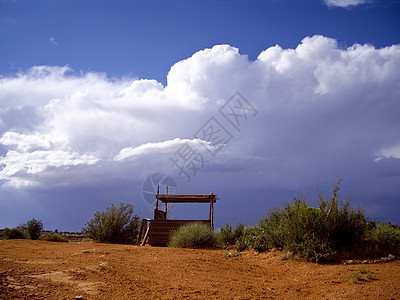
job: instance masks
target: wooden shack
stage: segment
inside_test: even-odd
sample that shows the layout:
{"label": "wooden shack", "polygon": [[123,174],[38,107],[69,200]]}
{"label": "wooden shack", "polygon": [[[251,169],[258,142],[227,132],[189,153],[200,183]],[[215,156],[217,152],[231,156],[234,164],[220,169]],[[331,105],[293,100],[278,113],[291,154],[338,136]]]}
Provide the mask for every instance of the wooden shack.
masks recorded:
{"label": "wooden shack", "polygon": [[[159,194],[157,191],[156,200],[156,206],[154,210],[154,219],[143,219],[140,228],[138,241],[140,245],[148,244],[154,246],[166,246],[169,240],[171,233],[183,225],[193,222],[198,222],[205,223],[214,229],[214,204],[218,198],[215,194],[212,193],[203,195],[172,195],[168,194],[168,186],[165,194]],[[208,220],[167,220],[168,206],[171,203],[208,203],[210,206]],[[164,210],[159,209],[159,202],[164,203],[165,207]]]}

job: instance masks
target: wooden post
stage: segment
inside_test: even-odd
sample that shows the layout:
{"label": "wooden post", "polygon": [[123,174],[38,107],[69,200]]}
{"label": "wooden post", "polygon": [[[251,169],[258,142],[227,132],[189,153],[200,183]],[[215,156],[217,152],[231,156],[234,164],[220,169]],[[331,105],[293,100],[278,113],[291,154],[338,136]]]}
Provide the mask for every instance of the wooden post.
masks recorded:
{"label": "wooden post", "polygon": [[214,204],[212,200],[211,207],[211,226],[214,230],[214,223],[213,218],[214,220],[214,211],[213,204]]}
{"label": "wooden post", "polygon": [[209,216],[209,220],[212,225],[212,198],[210,198],[210,205]]}
{"label": "wooden post", "polygon": [[[158,199],[156,196],[157,201],[156,199],[156,210],[158,210]],[[159,195],[159,184],[157,187],[157,195]]]}
{"label": "wooden post", "polygon": [[[167,217],[167,207],[168,199],[167,197],[165,204],[165,214]],[[168,184],[166,187],[166,195],[168,195]]]}
{"label": "wooden post", "polygon": [[210,203],[209,220],[212,228],[214,229],[214,224],[213,220],[214,216],[214,211],[213,207],[214,199],[215,198],[213,194],[214,193],[210,193]]}

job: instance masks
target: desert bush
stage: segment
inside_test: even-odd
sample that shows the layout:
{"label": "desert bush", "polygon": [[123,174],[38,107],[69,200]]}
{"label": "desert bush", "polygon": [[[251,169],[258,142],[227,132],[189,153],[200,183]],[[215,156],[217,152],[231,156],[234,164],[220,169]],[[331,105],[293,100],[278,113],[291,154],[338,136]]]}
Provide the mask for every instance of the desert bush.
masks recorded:
{"label": "desert bush", "polygon": [[262,229],[257,226],[243,226],[241,229],[241,234],[235,237],[235,244],[233,245],[236,251],[239,252],[252,248],[259,252],[265,251],[268,247],[265,238],[264,234],[262,234]]}
{"label": "desert bush", "polygon": [[4,231],[4,239],[24,239],[26,238],[26,234],[24,232],[22,228],[16,228],[8,229],[10,228],[5,228]]}
{"label": "desert bush", "polygon": [[353,272],[352,277],[351,275],[351,280],[353,283],[357,283],[357,282],[366,280],[367,278],[368,280],[372,279],[372,272],[364,267],[363,265],[358,271]]}
{"label": "desert bush", "polygon": [[133,204],[125,204],[122,201],[118,207],[113,204],[107,208],[105,212],[100,212],[96,211],[93,218],[85,224],[85,228],[82,228],[82,232],[87,235],[87,237],[100,242],[126,244],[131,244],[136,242],[138,233],[139,223],[139,215],[133,213]]}
{"label": "desert bush", "polygon": [[240,252],[248,249],[249,247],[249,245],[248,245],[246,240],[244,236],[240,237],[240,238],[236,240],[234,247],[237,252]]}
{"label": "desert bush", "polygon": [[65,237],[58,233],[54,232],[48,232],[50,233],[46,233],[42,239],[42,240],[46,241],[57,242],[69,242],[68,238]]}
{"label": "desert bush", "polygon": [[223,247],[227,247],[234,246],[235,250],[239,252],[243,251],[251,247],[252,248],[262,250],[260,246],[261,240],[260,241],[261,235],[256,234],[257,228],[249,226],[245,226],[243,223],[239,222],[233,227],[229,224],[225,224],[225,227],[221,228],[217,233],[218,238]]}
{"label": "desert bush", "polygon": [[266,235],[264,231],[264,228],[259,224],[258,226],[250,227],[245,227],[245,232],[243,236],[240,240],[237,246],[237,248],[243,245],[243,250],[247,248],[252,248],[258,252],[262,252],[268,249],[269,247],[266,239]]}
{"label": "desert bush", "polygon": [[386,223],[374,222],[374,226],[371,227],[366,233],[366,246],[367,253],[371,255],[378,254],[384,254],[385,251],[393,250],[397,253],[400,252],[400,229],[395,226],[391,224]]}
{"label": "desert bush", "polygon": [[[232,228],[230,224],[225,224],[225,227],[220,229],[217,233],[219,239],[223,244],[224,245],[232,245],[233,243],[234,241],[232,236],[233,236]],[[233,242],[232,241],[233,239]]]}
{"label": "desert bush", "polygon": [[34,219],[33,219],[24,224],[20,225],[15,228],[9,229],[10,228],[5,228],[4,233],[4,238],[7,239],[26,239],[30,238],[30,239],[34,240],[38,239],[43,228],[42,222]]}
{"label": "desert bush", "polygon": [[223,244],[224,246],[228,246],[235,245],[238,240],[243,238],[242,237],[244,233],[244,231],[245,227],[243,223],[239,222],[233,227],[229,224],[225,224],[225,227],[220,229],[217,233],[219,239]]}
{"label": "desert bush", "polygon": [[83,242],[93,242],[93,239],[89,238],[85,237],[87,238],[84,238],[80,241]]}
{"label": "desert bush", "polygon": [[206,224],[198,222],[192,222],[194,223],[189,223],[182,226],[174,232],[171,236],[168,244],[170,247],[191,248],[204,248],[215,247],[218,242],[218,238],[214,231],[211,227]]}
{"label": "desert bush", "polygon": [[41,233],[43,229],[43,226],[42,221],[33,219],[29,221],[28,221],[26,225],[26,229],[30,238],[30,239],[34,240],[39,239]]}
{"label": "desert bush", "polygon": [[326,201],[320,192],[319,197],[319,208],[314,208],[307,205],[305,197],[299,198],[294,198],[293,204],[287,204],[284,208],[273,211],[259,222],[256,235],[260,234],[263,236],[258,238],[264,241],[267,246],[281,248],[287,251],[291,251],[300,256],[311,260],[318,261],[324,259],[329,259],[337,250],[350,247],[361,240],[364,235],[367,225],[363,211],[358,208],[351,208],[349,203],[344,203],[339,207],[338,193],[341,180],[339,180],[335,186],[331,199]]}

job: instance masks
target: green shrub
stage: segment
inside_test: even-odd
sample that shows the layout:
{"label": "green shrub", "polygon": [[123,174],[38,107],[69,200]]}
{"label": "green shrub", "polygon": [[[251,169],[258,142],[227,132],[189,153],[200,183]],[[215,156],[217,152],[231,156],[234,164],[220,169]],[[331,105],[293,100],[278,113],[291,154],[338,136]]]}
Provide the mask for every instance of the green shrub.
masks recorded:
{"label": "green shrub", "polygon": [[26,225],[26,228],[30,239],[35,240],[39,239],[42,229],[43,231],[43,226],[42,221],[33,219],[29,221],[28,221]]}
{"label": "green shrub", "polygon": [[257,251],[262,252],[268,249],[269,247],[266,239],[266,235],[262,226],[258,225],[259,226],[250,227],[246,227],[244,237],[243,235],[244,242],[247,247],[248,248],[252,248]]}
{"label": "green shrub", "polygon": [[361,240],[364,235],[367,225],[364,214],[359,208],[350,208],[349,203],[344,203],[340,208],[338,203],[339,180],[336,185],[333,191],[333,195],[330,200],[326,200],[320,192],[319,197],[319,208],[314,208],[307,205],[305,197],[299,198],[294,198],[293,204],[288,204],[283,208],[271,212],[268,217],[263,218],[258,224],[254,239],[259,241],[260,250],[264,250],[269,246],[283,249],[297,254],[301,257],[314,261],[318,261],[322,259],[329,259],[337,250],[350,247]]}
{"label": "green shrub", "polygon": [[7,239],[25,239],[26,237],[26,236],[22,228],[16,228],[8,229],[10,228],[5,228],[4,231],[4,238]]}
{"label": "green shrub", "polygon": [[248,244],[247,244],[246,240],[243,236],[241,237],[240,238],[236,240],[236,242],[234,246],[235,246],[235,250],[238,252],[244,251],[245,250],[249,248]]}
{"label": "green shrub", "polygon": [[220,229],[217,234],[218,234],[218,237],[223,244],[224,246],[228,246],[235,245],[240,238],[241,240],[244,233],[245,225],[239,222],[233,227],[229,224],[225,224],[225,227]]}
{"label": "green shrub", "polygon": [[[225,224],[225,227],[220,229],[217,233],[218,235],[219,240],[224,244],[222,245],[232,245],[233,243],[234,241],[232,236],[233,236],[232,228],[230,224]],[[232,241],[233,239],[233,242]]]}
{"label": "green shrub", "polygon": [[214,231],[211,227],[206,224],[198,222],[192,222],[194,223],[189,223],[182,226],[178,229],[171,235],[170,240],[168,245],[171,247],[190,248],[204,248],[215,247],[218,242],[218,238]]}
{"label": "green shrub", "polygon": [[105,212],[100,212],[96,211],[94,214],[94,218],[87,222],[85,226],[82,230],[87,237],[100,242],[126,244],[131,244],[136,242],[138,233],[139,223],[139,215],[133,215],[133,204],[125,204],[122,201],[118,207],[113,204],[107,208]]}
{"label": "green shrub", "polygon": [[234,247],[237,252],[239,252],[252,248],[258,251],[258,252],[262,252],[266,250],[268,247],[265,240],[264,236],[261,231],[259,227],[255,226],[243,226],[241,230],[241,234],[236,236],[235,238],[235,242]]}
{"label": "green shrub", "polygon": [[54,232],[52,233],[46,233],[42,240],[46,241],[57,242],[69,242],[68,238],[65,237],[59,234],[59,233]]}
{"label": "green shrub", "polygon": [[369,230],[366,233],[366,243],[367,253],[371,255],[382,254],[388,254],[384,252],[386,252],[393,249],[396,253],[400,252],[400,229],[395,226],[391,224],[386,223],[374,222],[373,226],[370,226]]}
{"label": "green shrub", "polygon": [[89,238],[85,237],[87,238],[84,238],[80,241],[83,242],[93,242],[93,239]]}
{"label": "green shrub", "polygon": [[363,266],[357,271],[353,272],[351,279],[353,283],[356,283],[360,281],[365,281],[367,278],[368,280],[372,279],[372,275],[373,275],[371,271],[367,269]]}
{"label": "green shrub", "polygon": [[288,205],[282,210],[273,212],[269,219],[265,219],[261,221],[259,226],[264,229],[265,239],[268,245],[298,254],[302,257],[318,261],[321,258],[326,258],[334,252],[329,243],[329,233],[323,228],[324,220],[323,211],[307,206],[304,198],[301,200],[295,197],[294,204]]}
{"label": "green shrub", "polygon": [[29,238],[33,240],[38,239],[43,228],[42,222],[34,219],[33,219],[24,224],[12,229],[6,228],[4,231],[4,238],[7,239],[25,239]]}
{"label": "green shrub", "polygon": [[256,227],[245,226],[240,222],[233,227],[229,224],[225,224],[225,227],[220,229],[217,234],[219,240],[224,247],[234,246],[235,250],[239,252],[243,251],[251,247],[255,249],[259,249],[262,251],[259,245],[261,241],[258,237],[262,236],[255,233]]}
{"label": "green shrub", "polygon": [[358,272],[353,272],[351,279],[353,283],[357,283],[358,282],[362,279],[362,275]]}

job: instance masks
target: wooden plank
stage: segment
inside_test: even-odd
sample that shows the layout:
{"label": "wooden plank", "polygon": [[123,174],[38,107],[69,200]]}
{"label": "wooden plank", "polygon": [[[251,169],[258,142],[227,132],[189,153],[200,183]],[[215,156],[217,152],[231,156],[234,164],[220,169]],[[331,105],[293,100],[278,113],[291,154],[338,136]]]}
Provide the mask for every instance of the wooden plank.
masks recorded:
{"label": "wooden plank", "polygon": [[173,198],[179,198],[184,199],[188,198],[205,199],[215,198],[217,196],[214,194],[165,194],[158,194],[157,196],[160,198],[164,198],[168,197]]}
{"label": "wooden plank", "polygon": [[148,222],[151,220],[149,219],[142,219],[139,231],[138,242],[140,244],[144,244],[144,238],[145,234],[148,230]]}
{"label": "wooden plank", "polygon": [[149,237],[149,231],[150,227],[147,227],[147,229],[142,242],[141,245],[141,246],[145,245]]}
{"label": "wooden plank", "polygon": [[[154,219],[157,220],[166,220],[166,213],[163,211],[156,208],[154,211]],[[158,200],[157,201],[158,203]]]}
{"label": "wooden plank", "polygon": [[166,225],[167,226],[173,224],[181,224],[181,225],[186,223],[197,222],[204,223],[208,223],[211,221],[207,220],[150,220],[150,224],[154,226],[157,226],[158,224],[162,225]]}
{"label": "wooden plank", "polygon": [[218,198],[213,194],[210,194],[206,195],[156,195],[156,198],[164,203],[210,203],[210,201],[214,202],[215,203]]}

